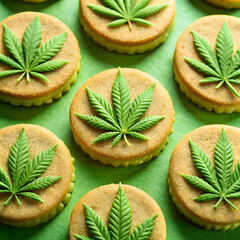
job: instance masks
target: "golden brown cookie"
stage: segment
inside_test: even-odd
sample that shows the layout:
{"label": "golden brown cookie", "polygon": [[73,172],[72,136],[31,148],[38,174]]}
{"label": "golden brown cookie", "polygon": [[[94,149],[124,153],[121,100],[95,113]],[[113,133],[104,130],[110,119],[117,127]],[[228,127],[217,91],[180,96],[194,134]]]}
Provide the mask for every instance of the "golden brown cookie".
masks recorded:
{"label": "golden brown cookie", "polygon": [[[48,104],[62,96],[62,93],[67,92],[72,84],[76,81],[77,73],[80,69],[80,63],[79,65],[80,56],[78,42],[71,30],[64,24],[54,17],[46,14],[33,12],[23,12],[11,16],[7,18],[0,23],[0,53],[12,57],[4,46],[3,35],[4,30],[3,25],[4,23],[10,30],[14,32],[19,39],[21,44],[25,30],[37,15],[42,26],[42,39],[41,44],[45,44],[48,40],[67,31],[66,40],[58,53],[50,60],[66,60],[70,61],[54,71],[41,73],[49,79],[49,82],[44,81],[35,77],[31,77],[30,83],[27,80],[25,75],[19,83],[17,80],[21,74],[19,73],[1,78],[0,85],[0,100],[10,103],[17,106],[21,105],[26,106],[38,106],[44,103]],[[6,65],[0,63],[0,72],[6,70],[13,69]]]}
{"label": "golden brown cookie", "polygon": [[[196,145],[207,155],[210,160],[211,164],[215,170],[207,172],[208,174],[212,175],[216,174],[218,178],[218,173],[213,173],[216,169],[216,160],[214,160],[214,151],[217,151],[219,157],[221,155],[221,151],[215,150],[217,142],[219,141],[220,137],[224,130],[232,146],[234,159],[232,167],[230,167],[232,173],[237,165],[240,161],[240,149],[239,145],[240,137],[240,129],[235,127],[224,125],[208,125],[194,130],[183,137],[174,149],[170,160],[169,171],[169,190],[174,202],[182,214],[188,219],[194,223],[199,225],[207,229],[222,230],[232,229],[240,225],[240,200],[235,198],[227,198],[230,203],[235,205],[236,210],[223,199],[218,204],[220,197],[211,200],[199,202],[195,199],[208,191],[201,190],[190,184],[181,174],[195,176],[207,181],[207,180],[196,166],[194,162],[191,147],[189,140]],[[227,151],[227,159],[231,156],[230,151]],[[228,146],[222,143],[223,148],[230,149]],[[199,158],[204,159],[202,154]],[[224,178],[228,178],[227,173]],[[231,185],[228,185],[229,190]],[[200,156],[197,153],[196,156]],[[229,162],[225,165],[229,165]],[[205,162],[207,163],[206,157]],[[220,185],[221,182],[218,180]],[[213,185],[215,190],[216,187]]]}
{"label": "golden brown cookie", "polygon": [[240,8],[240,1],[238,0],[205,0],[208,2],[216,6],[221,7],[228,9],[235,8]]}
{"label": "golden brown cookie", "polygon": [[[202,73],[193,68],[184,58],[192,59],[197,61],[204,62],[202,57],[199,54],[194,44],[194,40],[192,30],[205,39],[215,51],[216,47],[215,47],[218,35],[224,24],[227,24],[233,39],[234,46],[233,47],[233,53],[235,53],[240,46],[239,38],[240,34],[239,28],[240,26],[240,22],[239,18],[222,15],[214,15],[201,18],[192,23],[182,34],[177,41],[173,63],[175,78],[179,85],[182,92],[195,103],[209,111],[215,110],[218,114],[223,112],[228,113],[235,111],[240,112],[240,98],[233,94],[225,83],[217,89],[219,82],[207,83],[200,83],[199,81],[209,76]],[[237,92],[240,93],[240,84],[232,83]]]}
{"label": "golden brown cookie", "polygon": [[[21,131],[24,128],[29,147],[30,161],[40,153],[56,145],[57,143],[57,147],[51,163],[47,169],[40,177],[52,176],[61,178],[48,187],[33,191],[30,193],[35,193],[42,199],[43,203],[18,194],[16,199],[13,197],[6,207],[4,205],[11,194],[9,193],[0,193],[0,223],[18,227],[31,227],[47,221],[51,219],[61,212],[70,199],[74,186],[75,177],[73,163],[74,159],[72,158],[68,149],[63,142],[47,129],[35,125],[25,124],[16,125],[7,127],[0,130],[0,167],[8,176],[12,180],[12,173],[10,176],[10,170],[8,166],[8,160],[11,148],[18,138]],[[46,160],[48,155],[45,153],[44,157],[40,158],[43,164]],[[34,168],[35,173],[41,169]],[[17,197],[21,204],[20,206],[18,202]],[[20,175],[24,175],[24,171],[23,173]]]}
{"label": "golden brown cookie", "polygon": [[[85,219],[84,204],[93,209],[102,220],[106,227],[107,225],[110,210],[118,191],[118,185],[114,184],[110,184],[95,189],[89,192],[84,196],[80,199],[74,208],[71,215],[69,227],[69,240],[77,239],[73,236],[76,234],[89,237],[89,232],[86,223]],[[127,197],[130,204],[132,217],[131,226],[131,232],[137,227],[144,221],[149,218],[157,214],[158,215],[155,221],[154,228],[150,236],[149,240],[166,240],[166,226],[165,222],[164,217],[160,208],[156,202],[147,194],[141,190],[135,187],[128,185],[121,185]]]}
{"label": "golden brown cookie", "polygon": [[130,30],[128,24],[124,24],[120,26],[116,27],[112,27],[106,26],[112,21],[116,19],[98,14],[90,9],[87,5],[91,4],[96,5],[102,4],[100,0],[80,0],[80,19],[84,29],[91,38],[97,43],[111,51],[116,51],[120,53],[128,53],[126,54],[141,53],[150,50],[156,47],[160,44],[165,41],[172,29],[174,24],[175,8],[175,0],[151,0],[150,5],[161,5],[168,4],[165,8],[158,12],[144,19],[150,22],[154,26],[148,26],[141,24],[132,22],[132,30]]}
{"label": "golden brown cookie", "polygon": [[172,132],[172,127],[174,119],[174,111],[171,99],[166,89],[150,75],[139,70],[135,69],[122,69],[122,73],[129,86],[131,95],[131,102],[141,93],[157,82],[153,89],[153,97],[150,106],[143,116],[143,117],[152,116],[164,116],[165,118],[161,120],[153,126],[140,132],[150,140],[140,140],[127,135],[129,141],[132,146],[128,146],[124,140],[124,136],[115,146],[112,146],[113,139],[95,143],[90,143],[104,131],[92,127],[75,115],[75,113],[89,115],[98,116],[96,111],[92,108],[88,98],[86,87],[101,95],[112,105],[112,91],[115,80],[120,70],[116,69],[112,69],[104,71],[92,77],[83,84],[76,94],[72,102],[70,110],[70,122],[74,138],[77,144],[80,145],[83,151],[90,155],[91,159],[98,160],[104,164],[109,164],[115,167],[122,165],[122,166],[135,165],[148,161],[155,157],[164,149],[165,145],[168,141],[168,137]]}

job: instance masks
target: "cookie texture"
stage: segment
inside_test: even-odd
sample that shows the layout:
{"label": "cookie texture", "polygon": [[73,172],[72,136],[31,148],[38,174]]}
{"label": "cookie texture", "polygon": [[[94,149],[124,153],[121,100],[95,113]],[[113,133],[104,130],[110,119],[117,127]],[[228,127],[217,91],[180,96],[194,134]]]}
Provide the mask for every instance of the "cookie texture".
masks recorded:
{"label": "cookie texture", "polygon": [[238,0],[205,0],[208,2],[216,6],[228,9],[240,8],[240,1]]}
{"label": "cookie texture", "polygon": [[[92,108],[88,99],[86,88],[87,87],[103,96],[112,106],[112,102],[111,98],[113,85],[118,73],[118,69],[111,69],[102,72],[94,76],[85,82],[76,94],[72,102],[70,110],[70,122],[74,138],[78,145],[80,145],[83,151],[89,154],[91,158],[99,161],[104,164],[109,164],[116,167],[121,165],[124,166],[140,164],[143,162],[148,161],[157,156],[164,147],[168,140],[168,136],[172,133],[172,127],[174,120],[174,111],[171,99],[166,89],[158,82],[154,85],[152,101],[148,110],[144,113],[143,117],[152,116],[165,116],[165,118],[158,122],[156,125],[141,132],[145,136],[151,140],[141,140],[129,137],[130,146],[127,145],[123,138],[114,146],[112,146],[112,138],[106,141],[90,144],[94,139],[104,131],[92,127],[75,115],[75,113],[97,116],[96,111]],[[155,83],[157,81],[150,75],[135,69],[127,69],[123,68],[122,72],[130,88],[131,96],[131,102],[141,93]]]}
{"label": "cookie texture", "polygon": [[118,27],[112,27],[106,26],[115,18],[110,18],[96,13],[90,9],[87,5],[90,4],[97,5],[102,4],[100,0],[80,0],[80,19],[84,29],[91,38],[97,43],[111,51],[116,51],[120,53],[128,53],[126,54],[141,53],[153,49],[166,40],[173,27],[174,23],[175,9],[175,0],[151,0],[149,5],[154,4],[167,4],[167,6],[159,12],[150,16],[145,19],[155,26],[147,26],[142,24],[132,23],[132,28],[131,32],[127,24],[122,25]]}
{"label": "cookie texture", "polygon": [[[60,50],[52,60],[69,60],[69,62],[56,70],[50,72],[42,73],[49,79],[49,83],[37,78],[32,78],[30,82],[27,81],[25,76],[19,83],[17,80],[21,74],[15,74],[1,78],[0,85],[0,100],[10,103],[17,106],[21,105],[26,106],[38,106],[44,103],[51,103],[55,99],[61,98],[62,94],[70,89],[70,85],[74,83],[77,77],[77,73],[80,69],[80,54],[77,40],[74,35],[68,27],[57,19],[49,15],[35,12],[23,12],[11,16],[7,18],[0,23],[0,47],[0,53],[11,56],[5,47],[3,37],[3,30],[4,32],[3,24],[5,24],[10,30],[14,32],[21,42],[25,31],[27,27],[33,20],[38,15],[42,26],[42,32],[43,32],[41,45],[45,43],[52,38],[57,35],[67,32],[66,40]],[[11,69],[5,65],[0,64],[0,72]]]}
{"label": "cookie texture", "polygon": [[[114,184],[110,184],[95,189],[89,192],[84,196],[80,199],[74,208],[71,215],[69,227],[69,239],[71,240],[75,239],[74,234],[82,235],[89,237],[89,233],[87,227],[85,219],[85,214],[83,204],[85,204],[92,208],[98,215],[102,220],[107,227],[108,218],[111,207],[114,200],[116,196],[118,189],[118,185]],[[156,202],[147,194],[141,190],[135,187],[127,185],[122,185],[124,191],[129,201],[131,207],[132,217],[131,232],[145,220],[148,218],[158,214],[158,216],[155,220],[154,228],[150,236],[149,240],[166,240],[166,226],[165,222],[164,217],[160,208]]]}
{"label": "cookie texture", "polygon": [[69,151],[63,142],[54,135],[53,133],[46,129],[35,125],[25,124],[20,124],[7,127],[0,130],[0,168],[10,176],[8,165],[8,159],[11,147],[18,137],[20,132],[24,127],[29,146],[30,160],[41,152],[46,150],[54,145],[58,144],[55,154],[51,163],[47,170],[42,175],[42,177],[47,176],[62,176],[62,178],[49,187],[34,191],[40,196],[44,203],[32,200],[19,195],[18,196],[21,202],[21,206],[18,205],[16,200],[12,200],[7,206],[4,206],[5,201],[9,198],[9,193],[1,193],[0,204],[0,223],[18,227],[30,227],[45,222],[54,217],[61,211],[71,198],[71,194],[73,190],[75,177],[73,163],[74,159],[72,159]]}
{"label": "cookie texture", "polygon": [[205,192],[196,188],[188,183],[181,174],[197,176],[203,178],[199,171],[196,167],[194,162],[189,144],[189,139],[201,149],[209,158],[214,168],[214,153],[216,145],[223,128],[226,132],[228,138],[232,146],[234,159],[232,171],[240,160],[239,154],[240,152],[239,144],[240,136],[240,129],[235,127],[224,125],[208,125],[194,130],[183,137],[174,149],[170,160],[169,171],[169,190],[174,202],[182,214],[184,214],[187,219],[198,225],[207,229],[222,230],[234,229],[240,225],[240,214],[239,210],[240,206],[240,200],[232,198],[228,199],[238,208],[235,211],[227,202],[222,201],[217,208],[213,208],[219,199],[214,199],[203,202],[198,202],[193,200]]}
{"label": "cookie texture", "polygon": [[[176,45],[173,63],[173,66],[176,80],[179,84],[181,91],[185,93],[187,97],[191,99],[195,103],[209,111],[213,110],[218,113],[230,113],[234,111],[240,112],[240,99],[231,92],[225,83],[218,89],[216,87],[218,83],[199,83],[200,80],[207,77],[205,75],[197,71],[189,65],[185,58],[192,59],[203,62],[194,44],[192,31],[196,32],[208,42],[214,50],[219,32],[225,22],[227,22],[229,28],[232,36],[234,45],[233,50],[234,54],[240,46],[239,38],[240,34],[239,28],[240,26],[240,22],[239,18],[222,15],[214,15],[201,18],[192,23],[182,34],[179,38]],[[240,85],[233,83],[234,87],[239,94],[240,91]]]}

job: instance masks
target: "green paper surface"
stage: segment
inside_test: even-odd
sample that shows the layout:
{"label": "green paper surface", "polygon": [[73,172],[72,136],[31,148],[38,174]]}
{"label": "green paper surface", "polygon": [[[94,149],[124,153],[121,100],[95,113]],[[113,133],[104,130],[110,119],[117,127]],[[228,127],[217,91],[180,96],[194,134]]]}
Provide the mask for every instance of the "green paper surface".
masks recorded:
{"label": "green paper surface", "polygon": [[[63,240],[68,238],[68,225],[72,209],[80,198],[89,191],[102,185],[121,182],[135,186],[143,190],[154,198],[161,208],[165,217],[167,226],[167,240],[235,240],[240,238],[240,228],[223,232],[205,230],[187,221],[185,217],[181,215],[173,203],[169,194],[167,182],[169,160],[174,147],[185,134],[203,125],[219,123],[240,127],[240,117],[238,113],[220,115],[200,108],[187,99],[179,89],[178,85],[175,81],[172,66],[173,55],[177,39],[187,26],[195,20],[201,17],[212,14],[226,14],[240,17],[240,10],[225,10],[214,7],[200,0],[176,0],[177,10],[174,28],[166,42],[152,51],[143,54],[127,55],[110,52],[92,42],[80,25],[78,15],[78,0],[54,0],[39,4],[33,4],[10,0],[0,0],[0,21],[13,14],[23,11],[40,11],[56,17],[65,23],[75,33],[80,45],[82,58],[81,62],[82,68],[78,76],[77,82],[71,87],[70,91],[61,98],[49,105],[44,105],[40,107],[25,108],[21,107],[14,107],[6,103],[0,102],[0,128],[20,123],[28,123],[40,125],[50,130],[63,140],[76,160],[75,164],[76,170],[76,179],[74,192],[71,201],[60,214],[52,220],[36,227],[20,229],[6,226],[0,224],[0,240]],[[162,83],[171,95],[176,114],[173,128],[174,132],[170,137],[170,141],[163,152],[156,158],[149,162],[136,166],[114,168],[110,166],[105,166],[91,159],[78,147],[73,138],[69,122],[69,110],[72,99],[79,88],[85,81],[97,73],[110,68],[115,68],[119,66],[136,68],[150,74]]]}

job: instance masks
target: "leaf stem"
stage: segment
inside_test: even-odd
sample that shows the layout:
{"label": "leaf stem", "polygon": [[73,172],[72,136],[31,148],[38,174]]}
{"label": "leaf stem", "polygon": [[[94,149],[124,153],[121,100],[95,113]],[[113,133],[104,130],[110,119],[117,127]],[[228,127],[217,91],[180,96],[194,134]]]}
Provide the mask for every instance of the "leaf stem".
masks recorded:
{"label": "leaf stem", "polygon": [[224,200],[235,210],[237,210],[237,207],[233,204],[225,197],[224,196]]}
{"label": "leaf stem", "polygon": [[131,145],[128,141],[125,133],[124,135],[124,139],[127,144],[127,145],[131,146]]}
{"label": "leaf stem", "polygon": [[8,199],[4,204],[4,207],[8,205],[14,195],[13,192],[10,197]]}
{"label": "leaf stem", "polygon": [[17,201],[19,206],[21,206],[21,201],[20,203],[19,199],[15,193],[15,197]]}
{"label": "leaf stem", "polygon": [[28,71],[27,74],[27,82],[30,82],[30,76]]}
{"label": "leaf stem", "polygon": [[130,20],[128,20],[128,23],[130,31],[132,31],[132,24]]}
{"label": "leaf stem", "polygon": [[223,199],[223,197],[221,197],[214,207],[216,209],[222,201]]}
{"label": "leaf stem", "polygon": [[25,72],[23,73],[22,74],[17,80],[17,82],[20,82],[25,75],[27,73]]}

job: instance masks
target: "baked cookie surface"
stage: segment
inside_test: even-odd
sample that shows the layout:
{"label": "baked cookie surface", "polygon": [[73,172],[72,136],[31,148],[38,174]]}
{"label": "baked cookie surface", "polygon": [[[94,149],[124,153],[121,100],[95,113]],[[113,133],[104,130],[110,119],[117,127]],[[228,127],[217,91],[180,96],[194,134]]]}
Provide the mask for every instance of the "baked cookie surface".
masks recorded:
{"label": "baked cookie surface", "polygon": [[52,185],[42,189],[33,191],[35,193],[43,200],[43,203],[30,199],[19,194],[17,196],[20,201],[21,205],[19,205],[16,199],[12,198],[8,205],[4,206],[10,195],[9,193],[1,193],[0,204],[0,223],[18,227],[31,227],[47,221],[55,216],[61,211],[71,198],[71,192],[73,191],[74,183],[73,160],[65,144],[53,134],[53,133],[46,129],[35,125],[25,124],[20,124],[7,127],[0,130],[0,167],[10,178],[10,171],[8,165],[8,160],[11,147],[16,141],[22,129],[24,128],[29,146],[30,161],[40,153],[56,145],[57,145],[53,159],[47,170],[40,176],[43,177],[47,176],[62,177]]}
{"label": "baked cookie surface", "polygon": [[[22,42],[23,36],[26,29],[33,20],[38,16],[42,27],[42,39],[41,44],[45,44],[48,40],[67,31],[66,40],[58,53],[50,60],[66,60],[70,61],[54,71],[42,73],[49,79],[49,83],[38,78],[32,77],[29,83],[25,75],[19,83],[17,80],[21,74],[15,74],[1,78],[0,85],[0,100],[16,105],[30,106],[34,105],[38,106],[44,103],[51,103],[53,99],[57,99],[61,97],[63,92],[70,90],[70,85],[74,83],[77,77],[77,73],[80,69],[80,56],[78,42],[71,30],[64,24],[54,17],[43,13],[29,12],[23,12],[11,16],[7,18],[0,23],[0,47],[0,53],[11,57],[4,44],[3,34],[4,30],[4,24],[17,36],[21,44]],[[13,69],[3,64],[0,64],[0,73],[6,70]],[[49,46],[46,46],[46,54]],[[52,54],[50,51],[48,54]]]}
{"label": "baked cookie surface", "polygon": [[[185,59],[186,58],[195,60],[200,62],[204,62],[202,57],[199,54],[195,46],[192,31],[196,33],[205,39],[215,51],[217,38],[221,28],[227,23],[228,26],[233,39],[233,54],[239,49],[240,45],[239,37],[240,33],[239,29],[240,23],[239,18],[222,15],[214,15],[201,18],[192,23],[182,34],[179,38],[176,45],[173,63],[175,76],[176,81],[179,83],[181,91],[185,93],[187,97],[191,99],[195,103],[209,111],[215,110],[218,113],[226,112],[224,113],[230,113],[234,111],[240,112],[240,99],[232,93],[225,83],[217,89],[219,82],[207,83],[200,83],[199,81],[209,76],[202,73],[193,68]],[[238,93],[240,92],[240,88],[239,84],[232,84]]]}
{"label": "baked cookie surface", "polygon": [[[240,206],[240,200],[235,198],[226,199],[238,209],[234,209],[224,200],[218,203],[220,197],[216,197],[215,199],[199,202],[195,199],[203,194],[208,192],[206,191],[200,190],[189,183],[182,175],[188,175],[200,177],[202,179],[206,180],[197,168],[194,162],[189,140],[196,145],[207,155],[211,162],[214,169],[216,169],[216,156],[214,162],[214,152],[216,148],[216,145],[224,128],[226,135],[229,140],[233,150],[233,164],[231,168],[231,175],[240,160],[239,155],[240,150],[239,146],[240,134],[240,129],[235,127],[224,125],[208,125],[196,129],[184,136],[175,147],[170,160],[169,171],[169,190],[174,202],[182,214],[184,214],[189,220],[198,225],[207,229],[222,230],[234,229],[240,225],[240,214],[239,210]],[[230,155],[229,150],[226,159]],[[217,172],[218,180],[219,179],[218,173]]]}
{"label": "baked cookie surface", "polygon": [[[71,240],[75,239],[74,234],[85,236],[89,236],[89,232],[86,223],[85,218],[85,214],[83,204],[85,204],[89,207],[93,209],[102,220],[106,227],[107,225],[108,219],[111,208],[115,198],[118,191],[118,185],[114,184],[110,184],[95,189],[89,192],[84,196],[80,199],[74,208],[71,215],[69,227],[69,239]],[[141,190],[135,187],[128,185],[121,185],[127,197],[130,204],[132,216],[131,221],[131,233],[137,227],[144,221],[149,218],[157,214],[158,215],[155,221],[154,228],[150,236],[149,240],[166,240],[166,226],[164,217],[162,212],[160,208],[156,202],[147,194]]]}
{"label": "baked cookie surface", "polygon": [[[75,113],[97,116],[96,112],[91,106],[88,97],[86,87],[96,92],[106,98],[106,99],[112,106],[112,89],[116,78],[118,74],[118,69],[110,69],[97,74],[86,81],[76,94],[72,102],[70,110],[70,122],[74,138],[78,145],[80,145],[84,152],[88,153],[92,159],[98,160],[104,164],[109,164],[116,167],[121,165],[124,166],[141,164],[143,162],[148,161],[157,156],[164,147],[168,140],[168,136],[172,131],[172,127],[174,119],[174,111],[171,99],[165,88],[158,82],[154,85],[152,101],[148,110],[144,113],[143,117],[152,116],[164,116],[165,118],[159,121],[156,125],[141,132],[145,136],[151,140],[141,140],[130,137],[127,138],[132,146],[128,146],[122,137],[120,141],[114,146],[112,146],[112,139],[102,142],[90,143],[104,131],[92,127],[79,118]],[[129,86],[131,94],[131,102],[141,93],[155,83],[157,81],[152,76],[136,69],[127,69],[123,68],[122,72]]]}
{"label": "baked cookie surface", "polygon": [[238,0],[204,0],[216,6],[221,7],[228,9],[235,8],[240,8],[240,1]]}
{"label": "baked cookie surface", "polygon": [[97,43],[105,47],[111,51],[116,51],[120,53],[129,53],[127,54],[140,53],[149,50],[153,49],[166,40],[166,39],[173,27],[174,22],[175,10],[175,0],[151,0],[150,5],[163,5],[167,4],[167,6],[160,11],[146,18],[153,26],[148,26],[141,24],[132,22],[132,30],[130,30],[128,24],[124,24],[120,26],[116,27],[112,27],[106,26],[115,18],[111,18],[98,14],[90,9],[87,5],[98,5],[102,4],[100,0],[80,0],[80,19],[84,29],[91,38]]}

